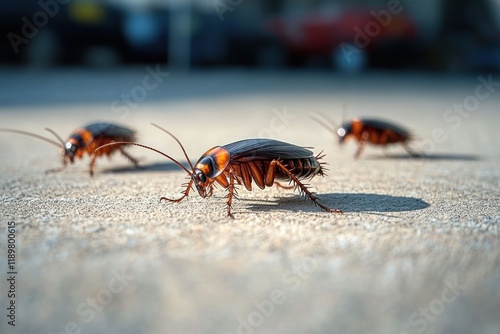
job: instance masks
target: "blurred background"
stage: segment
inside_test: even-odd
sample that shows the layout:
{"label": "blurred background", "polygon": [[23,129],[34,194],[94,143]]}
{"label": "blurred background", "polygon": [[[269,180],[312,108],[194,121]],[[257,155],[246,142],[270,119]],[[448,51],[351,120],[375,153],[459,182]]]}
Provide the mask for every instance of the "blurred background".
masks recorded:
{"label": "blurred background", "polygon": [[190,69],[216,67],[283,68],[320,68],[349,73],[359,73],[372,69],[422,70],[452,72],[498,71],[500,67],[500,1],[492,0],[277,0],[27,0],[16,1],[0,0],[0,66],[26,66],[40,68],[59,66],[88,66],[109,67],[129,64],[164,63],[179,69]]}

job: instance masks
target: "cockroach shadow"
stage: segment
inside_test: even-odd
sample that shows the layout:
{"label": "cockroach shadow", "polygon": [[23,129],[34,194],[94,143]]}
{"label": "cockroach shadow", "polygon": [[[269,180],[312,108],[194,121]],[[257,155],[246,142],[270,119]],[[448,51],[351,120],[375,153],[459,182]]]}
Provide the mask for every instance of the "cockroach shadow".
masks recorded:
{"label": "cockroach shadow", "polygon": [[385,159],[404,160],[427,161],[480,161],[481,159],[478,155],[464,154],[433,154],[416,156],[412,156],[405,154],[387,154],[385,155],[370,155],[365,157],[365,159],[370,160],[381,160]]}
{"label": "cockroach shadow", "polygon": [[[381,194],[349,193],[323,193],[318,195],[319,199],[327,205],[337,207],[345,213],[350,212],[377,212],[381,213],[400,212],[421,210],[431,206],[422,199],[410,197],[385,195]],[[276,198],[273,204],[269,203],[250,204],[249,207],[251,210],[262,211],[269,211],[279,209],[299,212],[300,211],[313,212],[314,208],[303,203],[303,198],[299,196],[292,196],[294,197]]]}

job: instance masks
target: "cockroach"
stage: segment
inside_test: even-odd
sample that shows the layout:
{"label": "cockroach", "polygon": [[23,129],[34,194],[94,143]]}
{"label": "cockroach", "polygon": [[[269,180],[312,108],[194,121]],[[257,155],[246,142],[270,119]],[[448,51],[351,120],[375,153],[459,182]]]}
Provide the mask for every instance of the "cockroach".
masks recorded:
{"label": "cockroach", "polygon": [[[402,127],[391,122],[378,119],[362,118],[355,118],[347,122],[342,122],[341,126],[337,128],[334,123],[330,121],[326,122],[312,116],[314,120],[326,128],[330,132],[339,139],[339,143],[342,144],[348,139],[353,138],[358,142],[358,148],[354,157],[359,158],[367,143],[372,145],[385,146],[392,144],[401,144],[408,153],[415,158],[420,155],[411,150],[407,143],[413,139],[413,135],[407,130]],[[328,118],[322,115],[324,119],[328,120]]]}
{"label": "cockroach", "polygon": [[106,122],[96,122],[77,129],[64,142],[59,135],[49,128],[44,129],[57,137],[58,142],[48,138],[32,133],[24,131],[12,129],[0,129],[0,131],[17,133],[34,137],[49,143],[61,149],[63,156],[63,165],[60,169],[49,170],[53,172],[62,170],[70,163],[74,163],[75,157],[82,158],[85,154],[92,155],[89,167],[89,172],[92,177],[93,173],[96,157],[104,155],[109,156],[116,151],[119,151],[138,168],[138,161],[126,152],[123,147],[125,144],[114,147],[110,147],[104,150],[99,151],[97,154],[93,154],[96,149],[105,144],[122,141],[135,141],[135,131],[126,127]]}
{"label": "cockroach", "polygon": [[204,153],[193,166],[182,144],[173,134],[157,125],[152,124],[156,127],[170,135],[180,146],[189,165],[190,170],[170,156],[149,146],[132,142],[119,142],[106,144],[96,149],[97,151],[116,145],[136,145],[157,152],[175,163],[188,174],[189,180],[180,198],[174,199],[161,197],[160,201],[165,200],[169,202],[179,202],[186,198],[194,185],[199,195],[203,198],[212,197],[214,185],[218,184],[227,190],[227,217],[232,217],[231,212],[233,201],[237,194],[236,185],[244,185],[248,191],[252,191],[252,181],[260,188],[270,187],[277,183],[276,180],[290,182],[316,205],[328,212],[342,213],[341,210],[332,209],[320,203],[318,199],[301,180],[306,178],[310,179],[317,175],[324,176],[323,162],[318,162],[323,158],[321,154],[314,156],[313,152],[306,148],[272,139],[245,139],[225,145],[213,147]]}

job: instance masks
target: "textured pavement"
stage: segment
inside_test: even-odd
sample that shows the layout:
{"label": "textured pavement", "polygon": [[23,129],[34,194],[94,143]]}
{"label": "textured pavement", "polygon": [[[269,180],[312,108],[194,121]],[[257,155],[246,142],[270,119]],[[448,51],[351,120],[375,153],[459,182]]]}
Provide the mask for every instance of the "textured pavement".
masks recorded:
{"label": "textured pavement", "polygon": [[[185,162],[181,151],[172,139],[148,123],[154,122],[174,132],[184,144],[193,163],[209,148],[245,138],[266,136],[303,146],[312,146],[315,153],[325,150],[329,176],[314,178],[309,182],[324,204],[344,211],[343,215],[324,213],[293,191],[274,188],[249,192],[241,188],[233,209],[235,220],[225,218],[225,191],[217,188],[212,198],[202,199],[195,193],[180,204],[159,203],[160,196],[177,197],[187,176],[176,166],[155,153],[135,147],[127,150],[142,161],[143,169],[135,170],[122,156],[98,160],[95,178],[88,177],[88,157],[59,173],[45,174],[45,170],[61,166],[57,149],[36,139],[0,132],[0,155],[1,223],[16,222],[17,269],[16,328],[7,325],[7,280],[0,282],[0,333],[399,333],[500,333],[500,149],[500,103],[500,84],[486,84],[489,75],[465,77],[439,77],[431,75],[370,74],[365,77],[346,77],[320,72],[278,73],[237,71],[176,74],[160,77],[156,88],[144,89],[145,68],[107,71],[62,70],[54,72],[32,72],[2,69],[0,76],[0,125],[50,136],[42,129],[48,126],[64,137],[77,127],[98,120],[118,122],[138,130],[138,141],[159,149]],[[386,151],[369,146],[360,160],[352,159],[357,146],[351,142],[340,148],[330,134],[307,116],[317,110],[340,122],[344,101],[351,116],[368,116],[394,120],[410,129],[418,137],[411,146],[428,155],[419,159],[410,158],[397,145]],[[0,271],[7,277],[7,229],[0,236]]]}

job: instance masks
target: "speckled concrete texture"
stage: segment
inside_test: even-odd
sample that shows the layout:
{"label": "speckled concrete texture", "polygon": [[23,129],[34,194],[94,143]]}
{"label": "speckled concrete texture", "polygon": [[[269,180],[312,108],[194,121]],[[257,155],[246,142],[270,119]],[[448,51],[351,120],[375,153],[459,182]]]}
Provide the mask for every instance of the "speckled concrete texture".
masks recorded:
{"label": "speckled concrete texture", "polygon": [[[170,73],[156,88],[126,105],[121,94],[137,95],[147,70],[136,68],[105,72],[73,70],[35,73],[2,69],[0,99],[1,126],[50,135],[42,129],[48,126],[64,137],[77,127],[96,120],[113,121],[136,129],[140,142],[157,148],[185,162],[181,151],[172,139],[148,123],[154,122],[174,132],[184,144],[193,162],[209,148],[245,138],[266,136],[325,152],[329,175],[314,178],[309,182],[324,204],[344,211],[343,215],[324,213],[293,191],[274,188],[249,192],[242,188],[234,205],[234,221],[225,217],[225,190],[217,188],[212,198],[202,199],[194,191],[189,199],[177,204],[159,203],[160,196],[178,197],[187,174],[158,154],[135,147],[127,150],[142,161],[143,169],[135,170],[122,156],[98,160],[95,178],[88,177],[88,157],[59,173],[45,174],[45,170],[61,166],[57,149],[38,140],[14,134],[0,133],[0,220],[4,228],[10,220],[16,223],[17,270],[16,327],[7,325],[7,282],[1,279],[1,333],[459,333],[500,333],[500,186],[500,109],[500,79],[482,77],[437,77],[430,75],[369,74],[365,77],[344,77],[325,72],[279,73],[234,71],[185,74]],[[385,151],[370,146],[359,160],[352,159],[357,146],[351,142],[340,148],[330,134],[307,116],[317,110],[340,122],[344,101],[351,117],[368,116],[394,120],[410,129],[417,136],[412,147],[428,155],[418,159],[409,158],[401,147],[395,146]],[[1,277],[7,276],[7,230],[0,235]]]}

